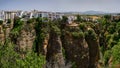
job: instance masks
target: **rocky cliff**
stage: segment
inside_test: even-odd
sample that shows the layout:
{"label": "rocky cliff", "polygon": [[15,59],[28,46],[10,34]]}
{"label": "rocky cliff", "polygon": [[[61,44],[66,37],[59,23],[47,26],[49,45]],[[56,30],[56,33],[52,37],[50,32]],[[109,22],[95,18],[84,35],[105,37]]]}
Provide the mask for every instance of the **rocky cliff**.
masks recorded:
{"label": "rocky cliff", "polygon": [[[34,48],[38,55],[41,53],[46,56],[46,68],[81,68],[97,68],[97,66],[99,58],[99,43],[97,37],[96,39],[96,34],[94,30],[91,28],[94,31],[87,30],[87,27],[86,27],[82,29],[78,26],[80,25],[74,26],[68,26],[66,25],[64,29],[62,29],[58,26],[56,25],[50,26],[47,33],[42,29],[47,27],[46,26],[43,22],[43,25],[39,24],[38,23],[37,28],[35,24],[36,23],[29,23],[25,24],[17,24],[20,25],[17,27],[15,26],[13,26],[13,28],[9,30],[9,26],[6,30],[6,32],[3,32],[3,28],[4,27],[0,26],[0,42],[3,43],[5,38],[11,38],[11,39],[15,45],[18,52],[22,51],[25,55],[24,51],[30,51]],[[21,29],[19,26],[20,26],[22,27]],[[18,31],[15,30],[17,29]],[[46,36],[43,35],[45,34]],[[22,57],[24,57],[23,55]],[[45,33],[42,33],[43,32]]]}

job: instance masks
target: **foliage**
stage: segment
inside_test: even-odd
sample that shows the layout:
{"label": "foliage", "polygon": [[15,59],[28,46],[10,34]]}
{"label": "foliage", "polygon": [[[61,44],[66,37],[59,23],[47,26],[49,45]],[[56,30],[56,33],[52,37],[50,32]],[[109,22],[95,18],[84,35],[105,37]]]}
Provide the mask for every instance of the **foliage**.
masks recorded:
{"label": "foliage", "polygon": [[72,63],[72,68],[77,68],[77,66],[75,62]]}
{"label": "foliage", "polygon": [[84,33],[82,32],[72,32],[72,36],[77,39],[82,38],[84,38]]}
{"label": "foliage", "polygon": [[45,63],[45,57],[41,55],[37,56],[37,54],[33,52],[28,52],[30,53],[27,53],[26,57],[23,59],[18,59],[17,61],[17,65],[21,68],[43,68],[43,67]]}
{"label": "foliage", "polygon": [[95,30],[90,29],[89,30],[85,32],[85,37],[90,39],[94,40],[98,39],[95,37],[97,37],[95,32],[93,31]]}
{"label": "foliage", "polygon": [[60,29],[56,26],[52,25],[54,26],[51,26],[51,31],[55,32],[57,35],[61,35],[61,33]]}
{"label": "foliage", "polygon": [[9,25],[11,23],[11,19],[8,19],[7,22]]}
{"label": "foliage", "polygon": [[33,52],[29,52],[24,56],[26,57],[22,59],[20,56],[20,54],[15,51],[15,46],[14,48],[15,45],[8,39],[7,38],[4,45],[0,45],[0,61],[1,59],[0,63],[0,67],[3,68],[43,68],[43,66],[45,63],[45,57],[41,55],[37,56],[37,54]]}
{"label": "foliage", "polygon": [[112,25],[108,27],[108,31],[111,35],[112,34],[116,31],[114,26]]}
{"label": "foliage", "polygon": [[35,25],[36,36],[35,41],[35,49],[34,47],[35,51],[35,53],[36,51],[39,55],[41,51],[40,50],[42,49],[39,49],[43,47],[41,47],[45,38],[46,37],[49,30],[49,24],[45,22],[42,21],[42,18],[37,18],[36,21],[37,21]]}
{"label": "foliage", "polygon": [[80,22],[79,27],[82,31],[85,31],[86,27],[86,24],[85,23],[81,23]]}
{"label": "foliage", "polygon": [[2,19],[1,21],[0,19],[0,25],[4,24],[3,23]]}
{"label": "foliage", "polygon": [[77,22],[82,22],[81,16],[79,15],[77,15],[76,23]]}
{"label": "foliage", "polygon": [[62,23],[67,23],[68,19],[66,16],[63,16],[62,19]]}
{"label": "foliage", "polygon": [[104,57],[104,61],[105,65],[107,65],[112,53],[111,50],[107,50],[106,52],[105,50]]}
{"label": "foliage", "polygon": [[112,19],[111,18],[111,15],[104,15],[104,18],[108,20]]}
{"label": "foliage", "polygon": [[118,44],[113,47],[112,50],[113,62],[113,63],[118,64],[116,63],[120,63],[120,42],[118,42]]}
{"label": "foliage", "polygon": [[36,20],[33,18],[31,19],[30,19],[26,22],[29,24],[34,22]]}
{"label": "foliage", "polygon": [[14,44],[9,41],[11,40],[6,39],[8,40],[6,40],[4,45],[0,45],[0,61],[1,59],[0,63],[0,67],[3,68],[9,68],[7,67],[12,68],[17,67],[17,66],[16,62],[17,64],[16,59],[20,58],[19,57],[19,56],[14,50]]}
{"label": "foliage", "polygon": [[17,37],[18,36],[20,31],[23,27],[24,22],[19,19],[15,19],[14,22],[13,28],[11,32],[12,34],[13,35],[15,36],[13,37]]}

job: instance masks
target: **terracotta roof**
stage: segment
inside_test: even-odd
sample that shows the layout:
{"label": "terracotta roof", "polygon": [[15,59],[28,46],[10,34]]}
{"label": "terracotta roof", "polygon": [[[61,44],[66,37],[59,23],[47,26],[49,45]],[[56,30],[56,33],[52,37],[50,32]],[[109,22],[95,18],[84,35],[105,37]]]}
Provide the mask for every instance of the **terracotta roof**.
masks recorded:
{"label": "terracotta roof", "polygon": [[67,25],[73,27],[78,26],[78,24],[74,23],[70,23],[72,24]]}

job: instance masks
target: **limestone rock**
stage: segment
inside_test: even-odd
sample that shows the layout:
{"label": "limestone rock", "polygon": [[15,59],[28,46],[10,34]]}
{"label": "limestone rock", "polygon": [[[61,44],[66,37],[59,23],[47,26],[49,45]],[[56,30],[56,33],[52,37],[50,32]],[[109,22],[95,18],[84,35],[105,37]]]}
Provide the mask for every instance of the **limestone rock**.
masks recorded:
{"label": "limestone rock", "polygon": [[3,44],[4,44],[5,38],[5,37],[2,26],[0,26],[0,43]]}
{"label": "limestone rock", "polygon": [[32,50],[33,43],[35,38],[35,34],[34,36],[35,32],[34,29],[30,32],[23,29],[24,30],[21,30],[19,37],[17,39],[17,43],[16,43],[20,51],[21,50],[25,51],[28,50]]}
{"label": "limestone rock", "polygon": [[65,50],[66,60],[66,64],[71,63],[69,62],[75,63],[76,68],[88,68],[89,62],[89,49],[87,43],[88,42],[86,42],[84,37],[76,38],[78,39],[73,38],[73,35],[72,37],[70,33],[66,33],[64,36],[63,40],[62,38],[63,42],[62,41],[63,45],[63,46]]}
{"label": "limestone rock", "polygon": [[47,51],[46,59],[47,61],[46,68],[64,68],[65,65],[64,60],[62,53],[62,45],[61,41],[60,36],[55,33],[56,32],[51,32],[50,35],[49,44],[48,42]]}

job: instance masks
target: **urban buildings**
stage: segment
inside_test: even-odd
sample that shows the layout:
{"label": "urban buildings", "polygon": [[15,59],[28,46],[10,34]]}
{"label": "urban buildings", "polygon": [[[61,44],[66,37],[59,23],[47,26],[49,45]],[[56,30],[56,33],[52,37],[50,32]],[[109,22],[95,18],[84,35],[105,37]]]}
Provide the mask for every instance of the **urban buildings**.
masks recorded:
{"label": "urban buildings", "polygon": [[0,11],[0,20],[7,21],[8,19],[12,19],[11,20],[15,18],[16,17],[18,17],[28,19],[40,17],[43,18],[47,18],[51,20],[62,18],[63,15],[65,15],[59,12],[47,12],[43,11],[33,10],[29,12],[30,11],[23,11],[19,10],[17,11]]}
{"label": "urban buildings", "polygon": [[4,20],[4,11],[0,11],[0,20]]}

